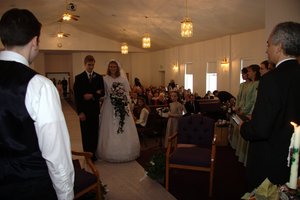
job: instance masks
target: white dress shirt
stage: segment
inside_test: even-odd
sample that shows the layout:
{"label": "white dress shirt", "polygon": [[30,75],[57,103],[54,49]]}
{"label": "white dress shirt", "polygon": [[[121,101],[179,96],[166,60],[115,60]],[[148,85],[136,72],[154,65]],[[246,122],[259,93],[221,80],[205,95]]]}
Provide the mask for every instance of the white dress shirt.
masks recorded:
{"label": "white dress shirt", "polygon": [[143,108],[140,113],[139,119],[134,123],[139,124],[144,127],[146,126],[149,114],[149,111],[145,108]]}
{"label": "white dress shirt", "polygon": [[[64,116],[62,112],[60,98],[57,90],[54,86],[51,80],[37,73],[29,82],[26,93],[25,100],[25,105],[29,114],[34,121],[34,125],[36,130],[39,146],[43,157],[46,161],[51,179],[58,198],[60,200],[70,200],[74,198],[73,186],[74,182],[74,170],[72,162],[71,147],[69,135]],[[2,51],[0,54],[0,60],[15,61],[23,64],[29,67],[28,61],[20,54],[10,51]]]}

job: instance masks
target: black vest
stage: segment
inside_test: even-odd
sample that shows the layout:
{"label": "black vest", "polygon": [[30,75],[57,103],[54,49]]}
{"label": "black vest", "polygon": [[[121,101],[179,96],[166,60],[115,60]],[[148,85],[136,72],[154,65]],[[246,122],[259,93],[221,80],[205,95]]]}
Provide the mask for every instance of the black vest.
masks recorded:
{"label": "black vest", "polygon": [[11,184],[37,178],[42,178],[50,179],[47,166],[45,161],[42,157],[41,152],[38,145],[38,141],[33,121],[28,112],[25,105],[25,97],[28,84],[32,77],[37,74],[35,71],[22,64],[16,62],[0,60],[0,190],[3,185]]}

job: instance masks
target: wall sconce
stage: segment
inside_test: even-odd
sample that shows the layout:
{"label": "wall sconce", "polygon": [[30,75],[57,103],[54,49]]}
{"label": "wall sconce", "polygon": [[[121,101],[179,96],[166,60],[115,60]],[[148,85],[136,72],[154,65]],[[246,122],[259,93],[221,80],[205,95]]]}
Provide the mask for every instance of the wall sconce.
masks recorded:
{"label": "wall sconce", "polygon": [[178,72],[178,65],[177,64],[173,64],[173,70],[174,72]]}
{"label": "wall sconce", "polygon": [[229,62],[225,56],[224,58],[221,62],[221,66],[223,70],[223,72],[228,72],[229,70]]}

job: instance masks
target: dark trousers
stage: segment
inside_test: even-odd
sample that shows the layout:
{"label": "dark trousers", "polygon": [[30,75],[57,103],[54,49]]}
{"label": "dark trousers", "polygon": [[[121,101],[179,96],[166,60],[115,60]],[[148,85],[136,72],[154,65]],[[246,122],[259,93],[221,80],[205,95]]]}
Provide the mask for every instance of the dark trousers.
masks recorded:
{"label": "dark trousers", "polygon": [[80,121],[81,132],[83,149],[85,151],[93,153],[95,159],[95,153],[97,149],[98,140],[99,120],[99,115],[95,115],[91,116],[87,115],[85,121]]}
{"label": "dark trousers", "polygon": [[2,183],[1,181],[0,184],[0,198],[4,200],[57,200],[57,198],[51,179],[46,177],[41,177],[43,178],[36,178],[32,179],[20,180],[12,182],[7,183],[7,182]]}

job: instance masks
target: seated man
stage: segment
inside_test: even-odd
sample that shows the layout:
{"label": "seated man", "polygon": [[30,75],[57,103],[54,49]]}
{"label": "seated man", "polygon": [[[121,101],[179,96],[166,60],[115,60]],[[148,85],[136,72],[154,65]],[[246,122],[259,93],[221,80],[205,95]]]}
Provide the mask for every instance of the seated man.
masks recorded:
{"label": "seated man", "polygon": [[192,94],[187,94],[185,97],[186,101],[184,105],[187,113],[187,115],[194,114],[196,114],[200,112],[200,106],[198,101],[195,101],[195,96]]}

